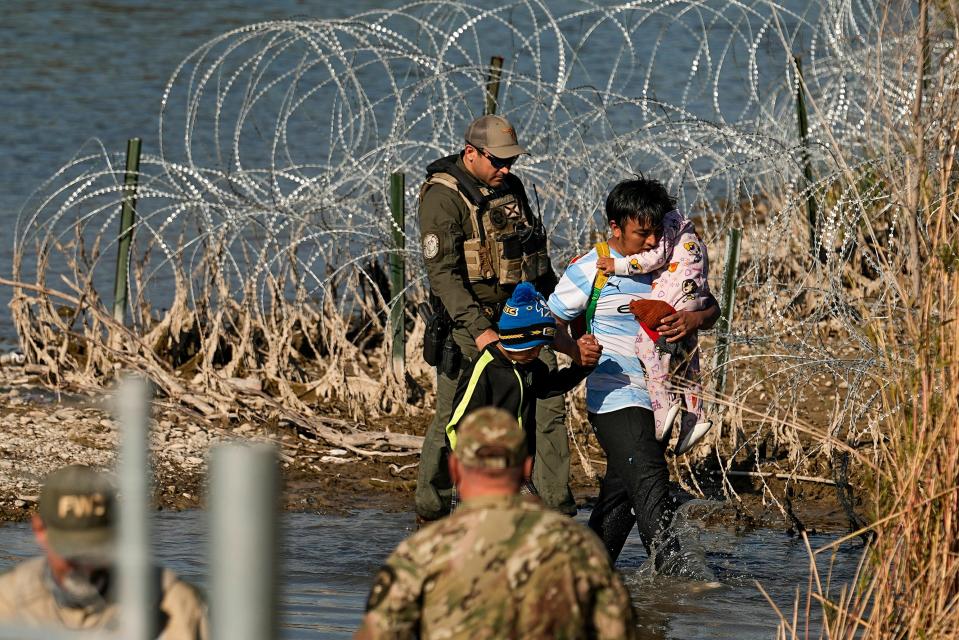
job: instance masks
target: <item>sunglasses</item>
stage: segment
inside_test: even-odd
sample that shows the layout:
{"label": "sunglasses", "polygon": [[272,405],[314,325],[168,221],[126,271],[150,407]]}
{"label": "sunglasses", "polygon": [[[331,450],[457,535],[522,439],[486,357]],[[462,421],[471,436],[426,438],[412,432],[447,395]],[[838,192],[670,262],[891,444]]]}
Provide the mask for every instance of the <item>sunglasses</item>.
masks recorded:
{"label": "sunglasses", "polygon": [[518,157],[514,157],[505,159],[498,158],[488,153],[488,152],[480,148],[480,152],[490,163],[494,169],[499,170],[505,168],[509,169],[516,161]]}

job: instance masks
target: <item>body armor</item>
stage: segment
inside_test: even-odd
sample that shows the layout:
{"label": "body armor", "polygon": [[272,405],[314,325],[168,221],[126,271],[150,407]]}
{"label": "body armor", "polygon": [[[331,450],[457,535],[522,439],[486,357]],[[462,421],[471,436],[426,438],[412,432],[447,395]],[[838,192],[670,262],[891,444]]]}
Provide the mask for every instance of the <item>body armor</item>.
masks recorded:
{"label": "body armor", "polygon": [[466,239],[463,244],[469,282],[495,280],[504,285],[514,285],[522,281],[533,281],[549,272],[550,265],[548,257],[545,231],[540,221],[529,219],[525,212],[525,203],[514,189],[507,188],[498,190],[479,185],[455,165],[455,156],[451,156],[451,161],[440,171],[429,174],[420,191],[420,202],[429,186],[440,184],[459,193],[469,210],[473,229],[472,237]]}

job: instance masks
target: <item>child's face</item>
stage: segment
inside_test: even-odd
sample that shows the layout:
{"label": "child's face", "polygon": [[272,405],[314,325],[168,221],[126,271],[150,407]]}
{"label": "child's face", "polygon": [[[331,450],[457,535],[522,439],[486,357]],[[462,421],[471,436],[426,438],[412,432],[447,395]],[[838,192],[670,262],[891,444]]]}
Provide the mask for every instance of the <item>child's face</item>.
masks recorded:
{"label": "child's face", "polygon": [[654,226],[647,221],[640,221],[633,218],[626,218],[622,227],[615,222],[610,223],[612,235],[621,243],[623,255],[631,255],[651,250],[658,244],[663,232],[662,225]]}
{"label": "child's face", "polygon": [[505,351],[508,357],[515,362],[519,364],[527,364],[537,359],[543,346],[539,345],[528,349],[517,351]]}

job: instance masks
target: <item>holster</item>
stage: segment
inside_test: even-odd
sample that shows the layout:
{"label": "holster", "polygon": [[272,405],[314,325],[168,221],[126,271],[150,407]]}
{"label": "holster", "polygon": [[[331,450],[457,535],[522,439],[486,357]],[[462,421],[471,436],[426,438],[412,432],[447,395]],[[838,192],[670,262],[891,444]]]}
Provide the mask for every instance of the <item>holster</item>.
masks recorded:
{"label": "holster", "polygon": [[452,335],[452,320],[441,300],[431,292],[429,298],[429,304],[423,303],[422,308],[426,322],[426,329],[424,337],[423,356],[425,361],[431,366],[438,367],[440,371],[452,379],[458,375],[461,361],[461,352]]}
{"label": "holster", "polygon": [[429,303],[422,303],[421,308],[426,324],[423,346],[423,358],[430,366],[439,366],[443,358],[444,347],[448,339],[452,341],[451,319],[447,311],[438,298],[431,294]]}

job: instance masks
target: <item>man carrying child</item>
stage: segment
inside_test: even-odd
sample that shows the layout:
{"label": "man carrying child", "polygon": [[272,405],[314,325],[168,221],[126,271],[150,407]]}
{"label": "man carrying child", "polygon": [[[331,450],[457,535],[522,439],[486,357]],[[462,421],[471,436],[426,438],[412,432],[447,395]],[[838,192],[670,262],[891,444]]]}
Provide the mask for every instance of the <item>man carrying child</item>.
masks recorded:
{"label": "man carrying child", "polygon": [[[661,273],[634,273],[597,278],[599,253],[597,247],[569,265],[547,304],[561,327],[583,316],[603,349],[600,361],[587,380],[587,412],[592,427],[607,457],[607,471],[588,525],[601,537],[613,560],[617,558],[635,521],[647,552],[656,552],[656,568],[661,568],[670,554],[661,547],[661,535],[670,522],[674,509],[669,494],[669,475],[665,457],[667,435],[657,438],[655,419],[643,365],[637,351],[637,337],[641,329],[631,308],[632,302],[651,299],[654,282]],[[658,181],[642,178],[618,183],[604,203],[611,234],[607,243],[600,244],[617,260],[655,249],[662,239],[664,217],[675,208],[675,201]],[[710,295],[709,306],[701,310],[680,308],[648,327],[668,343],[674,343],[715,322],[720,310]]]}

